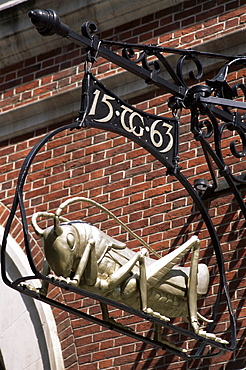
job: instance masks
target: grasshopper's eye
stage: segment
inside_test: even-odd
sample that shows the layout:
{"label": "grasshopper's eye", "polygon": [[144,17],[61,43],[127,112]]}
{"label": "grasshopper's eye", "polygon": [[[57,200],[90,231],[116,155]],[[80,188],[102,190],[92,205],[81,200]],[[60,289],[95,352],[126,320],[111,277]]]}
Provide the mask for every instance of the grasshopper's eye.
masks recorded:
{"label": "grasshopper's eye", "polygon": [[68,233],[66,239],[67,237],[67,243],[71,250],[73,250],[75,247],[75,238],[73,234],[72,233]]}

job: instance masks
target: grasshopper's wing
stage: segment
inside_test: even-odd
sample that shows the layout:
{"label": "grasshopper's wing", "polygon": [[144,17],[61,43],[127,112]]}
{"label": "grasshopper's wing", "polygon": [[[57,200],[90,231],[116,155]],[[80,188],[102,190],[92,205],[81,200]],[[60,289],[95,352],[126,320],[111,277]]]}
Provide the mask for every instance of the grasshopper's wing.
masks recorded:
{"label": "grasshopper's wing", "polygon": [[122,249],[126,248],[126,244],[115,239],[104,233],[104,239],[109,247],[112,249]]}
{"label": "grasshopper's wing", "polygon": [[90,225],[91,229],[90,232],[92,233],[91,237],[95,238],[96,242],[101,245],[107,246],[108,249],[122,249],[126,248],[126,244],[117,240],[110,236],[105,233],[94,226],[92,225]]}
{"label": "grasshopper's wing", "polygon": [[147,290],[159,283],[164,276],[173,268],[173,266],[177,265],[184,255],[199,242],[197,237],[193,235],[189,240],[179,247],[165,256],[154,262],[146,268]]}

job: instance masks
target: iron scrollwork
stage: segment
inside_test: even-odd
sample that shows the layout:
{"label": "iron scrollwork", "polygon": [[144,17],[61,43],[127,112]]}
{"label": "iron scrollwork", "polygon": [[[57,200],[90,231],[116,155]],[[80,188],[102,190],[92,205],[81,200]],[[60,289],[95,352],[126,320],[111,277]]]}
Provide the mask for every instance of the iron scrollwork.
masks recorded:
{"label": "iron scrollwork", "polygon": [[[239,90],[246,96],[246,85],[239,83],[231,87],[226,80],[231,66],[245,66],[246,60],[244,56],[233,56],[201,52],[194,50],[188,50],[166,48],[155,45],[142,45],[130,44],[126,47],[124,43],[102,40],[102,44],[111,46],[115,45],[124,47],[122,53],[123,57],[129,61],[133,61],[136,65],[141,63],[142,68],[150,73],[149,78],[145,79],[146,82],[158,85],[158,77],[164,69],[173,81],[170,86],[169,80],[162,81],[162,89],[173,94],[169,99],[168,104],[175,116],[178,110],[180,115],[183,108],[191,110],[191,129],[195,138],[201,142],[201,143],[211,176],[212,184],[203,179],[197,179],[195,188],[196,190],[199,183],[203,181],[203,191],[198,193],[204,198],[216,196],[215,193],[218,188],[219,182],[216,172],[216,168],[213,168],[212,159],[219,170],[220,175],[224,177],[229,187],[234,194],[246,218],[246,210],[245,205],[237,188],[237,184],[246,184],[245,176],[234,176],[224,160],[221,148],[223,137],[223,132],[226,130],[237,133],[241,141],[242,151],[237,149],[239,139],[231,141],[229,147],[232,155],[237,158],[243,158],[246,153],[246,140],[245,133],[246,129],[245,116],[237,112],[234,112],[235,109],[246,109],[246,105],[244,102],[232,99],[240,97]],[[212,79],[208,79],[205,84],[199,84],[199,81],[204,77],[204,69],[200,57],[224,59],[226,62],[217,75]],[[181,54],[175,71],[169,63],[163,53],[168,53]],[[185,74],[184,69],[185,62],[193,62],[196,72],[192,70]],[[210,139],[214,135],[215,150],[207,139]],[[197,82],[198,84],[188,87],[190,83],[187,79],[187,74],[192,83]],[[175,93],[173,85],[178,87]],[[178,170],[178,164],[173,171]],[[207,118],[200,118],[201,114]]]}
{"label": "iron scrollwork", "polygon": [[[246,153],[246,135],[245,114],[237,111],[237,109],[245,109],[245,103],[240,101],[231,100],[238,97],[238,91],[239,87],[245,94],[245,85],[241,83],[230,87],[226,80],[229,68],[233,64],[241,64],[245,65],[245,58],[241,57],[227,63],[221,69],[215,78],[207,80],[207,97],[203,92],[193,96],[194,100],[190,105],[191,113],[191,129],[196,139],[200,141],[212,175],[213,181],[212,187],[215,191],[218,185],[218,181],[215,177],[209,157],[213,159],[219,171],[220,175],[224,177],[231,190],[234,194],[245,217],[246,217],[246,211],[245,204],[237,188],[237,184],[246,184],[244,176],[236,176],[232,173],[230,168],[225,161],[222,148],[223,134],[226,130],[236,133],[238,138],[230,142],[229,147],[232,156],[239,159],[245,157]],[[214,149],[206,139],[210,138],[213,134],[214,138]],[[241,150],[236,149],[239,142],[239,138],[241,142]],[[200,118],[201,114],[208,116],[205,120]],[[207,133],[205,134],[202,127],[207,127]],[[221,105],[222,109],[217,108],[217,105]],[[206,198],[205,192],[202,197]]]}

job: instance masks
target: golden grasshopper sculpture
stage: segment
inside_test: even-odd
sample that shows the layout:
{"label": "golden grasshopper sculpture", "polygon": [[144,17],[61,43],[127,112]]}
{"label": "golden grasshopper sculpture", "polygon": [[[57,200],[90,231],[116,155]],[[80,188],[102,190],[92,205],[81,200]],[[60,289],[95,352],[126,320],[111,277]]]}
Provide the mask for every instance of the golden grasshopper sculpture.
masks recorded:
{"label": "golden grasshopper sculpture", "polygon": [[[36,234],[42,238],[46,262],[45,274],[49,274],[51,269],[55,275],[49,275],[54,279],[60,280],[83,289],[125,304],[135,309],[140,310],[167,321],[175,317],[181,317],[186,321],[190,322],[192,328],[195,333],[207,338],[226,344],[227,342],[201,329],[198,320],[210,322],[197,312],[197,298],[207,293],[209,281],[209,274],[207,266],[199,263],[199,240],[195,235],[182,245],[165,256],[156,260],[148,257],[148,252],[146,248],[142,248],[137,252],[127,248],[125,244],[107,235],[94,226],[82,221],[69,221],[61,216],[62,210],[70,204],[80,201],[86,201],[95,205],[113,217],[129,231],[126,225],[122,224],[113,214],[97,203],[86,198],[79,197],[66,200],[57,210],[55,214],[40,212],[34,214],[32,218],[32,224]],[[37,217],[46,217],[54,219],[54,225],[43,230],[37,224]],[[188,251],[192,251],[191,267],[176,266],[177,264]],[[109,320],[106,305],[101,304],[104,319]],[[42,286],[41,292],[47,293],[47,281]],[[143,244],[153,251],[146,243],[134,234]]]}

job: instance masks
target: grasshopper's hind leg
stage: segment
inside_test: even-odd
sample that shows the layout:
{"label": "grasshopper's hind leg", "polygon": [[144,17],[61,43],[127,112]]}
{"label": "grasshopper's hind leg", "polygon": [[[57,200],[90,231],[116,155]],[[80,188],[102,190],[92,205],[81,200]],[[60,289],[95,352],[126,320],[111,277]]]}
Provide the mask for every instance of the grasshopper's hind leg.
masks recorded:
{"label": "grasshopper's hind leg", "polygon": [[199,316],[203,321],[212,322],[209,320],[203,320],[204,318],[200,315],[198,315],[197,308],[197,301],[198,271],[198,267],[200,247],[200,243],[199,242],[194,246],[193,250],[191,262],[190,273],[188,285],[188,301],[189,317],[192,328],[195,333],[205,338],[210,339],[223,344],[229,344],[229,342],[218,337],[214,334],[201,329],[198,320]]}
{"label": "grasshopper's hind leg", "polygon": [[[147,291],[152,289],[154,286],[158,286],[161,281],[165,281],[165,275],[169,273],[174,266],[182,259],[185,254],[196,247],[199,243],[197,236],[193,235],[188,241],[165,256],[154,262],[147,267],[146,272],[146,279]],[[163,316],[158,312],[155,312],[149,307],[146,312],[152,315],[160,318],[166,321],[171,320],[167,317]],[[165,294],[168,293],[172,294],[171,289],[165,290]],[[161,311],[161,307],[158,309]]]}
{"label": "grasshopper's hind leg", "polygon": [[200,243],[198,240],[197,243],[194,245],[193,250],[191,262],[190,273],[188,283],[188,301],[189,319],[193,330],[197,335],[199,332],[199,324],[197,314],[197,287],[198,281],[197,277],[198,273],[198,267],[200,248]]}

